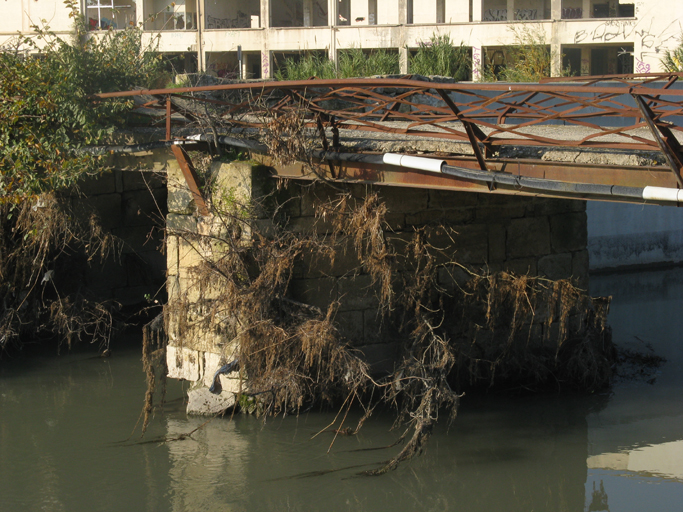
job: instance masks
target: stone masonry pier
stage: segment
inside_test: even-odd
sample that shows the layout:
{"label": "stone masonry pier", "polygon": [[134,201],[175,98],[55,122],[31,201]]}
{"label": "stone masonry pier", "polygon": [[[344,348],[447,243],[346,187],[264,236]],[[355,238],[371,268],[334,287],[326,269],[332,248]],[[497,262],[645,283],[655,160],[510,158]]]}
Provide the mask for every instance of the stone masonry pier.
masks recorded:
{"label": "stone masonry pier", "polygon": [[[469,268],[493,271],[507,270],[519,275],[544,276],[553,279],[572,278],[582,288],[588,287],[588,261],[585,201],[512,196],[494,193],[477,193],[351,184],[330,186],[324,183],[300,185],[295,182],[279,188],[269,169],[251,162],[213,163],[211,170],[214,199],[280,205],[279,218],[291,232],[323,236],[331,231],[329,223],[315,214],[316,206],[347,191],[360,200],[375,191],[387,207],[385,237],[400,251],[419,228],[431,225],[448,225],[452,233],[434,231],[428,242],[448,254],[445,261],[455,261]],[[222,392],[215,394],[209,392],[216,371],[235,357],[234,330],[225,328],[206,331],[205,325],[231,324],[230,314],[206,320],[206,301],[211,299],[211,290],[201,287],[194,277],[199,264],[221,256],[212,245],[193,242],[193,234],[219,236],[222,228],[215,218],[198,216],[183,176],[175,166],[168,166],[168,201],[167,236],[168,288],[170,308],[168,361],[169,377],[191,381],[189,412],[214,413],[231,406],[242,383],[236,374],[219,376]],[[296,265],[290,299],[325,311],[331,302],[340,301],[335,321],[342,335],[355,347],[360,349],[376,373],[391,371],[398,352],[398,341],[391,325],[383,325],[378,314],[378,297],[370,275],[361,271],[352,247],[341,248],[332,266],[305,257]],[[468,278],[460,267],[444,265],[439,270],[439,285],[448,291]],[[274,212],[261,208],[256,222],[262,232],[267,232]],[[181,299],[191,311],[174,317],[173,301]],[[540,336],[549,328],[539,315],[534,331]],[[253,243],[250,232],[241,232],[241,244]]]}

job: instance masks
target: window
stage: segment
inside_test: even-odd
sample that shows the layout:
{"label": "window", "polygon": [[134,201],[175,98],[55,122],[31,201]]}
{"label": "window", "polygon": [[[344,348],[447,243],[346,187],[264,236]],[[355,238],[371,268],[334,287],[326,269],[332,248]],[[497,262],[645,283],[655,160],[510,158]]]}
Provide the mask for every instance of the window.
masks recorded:
{"label": "window", "polygon": [[87,0],[86,11],[88,30],[109,29],[121,29],[135,25],[135,5],[134,0]]}

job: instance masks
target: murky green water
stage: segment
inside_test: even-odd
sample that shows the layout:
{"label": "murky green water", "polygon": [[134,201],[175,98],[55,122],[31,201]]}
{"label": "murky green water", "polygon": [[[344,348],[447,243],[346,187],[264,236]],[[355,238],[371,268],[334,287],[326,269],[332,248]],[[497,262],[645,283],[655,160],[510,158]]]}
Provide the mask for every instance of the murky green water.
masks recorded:
{"label": "murky green water", "polygon": [[[312,440],[310,435],[330,423],[334,415],[316,413],[270,421],[265,425],[251,417],[212,420],[189,439],[165,444],[142,442],[136,437],[124,443],[137,421],[145,388],[138,349],[119,349],[111,359],[101,360],[86,353],[0,362],[0,511],[75,511],[170,510],[178,511],[343,510],[582,511],[683,511],[683,269],[592,278],[592,293],[615,295],[610,319],[618,343],[638,346],[647,341],[668,361],[658,372],[643,379],[618,383],[610,393],[596,396],[551,395],[531,398],[502,396],[464,397],[457,422],[449,431],[439,428],[423,456],[383,477],[356,477],[356,473],[388,457],[392,450],[352,451],[389,444],[398,434],[389,431],[390,418],[373,417],[356,438],[338,438],[328,455],[332,435],[325,433]],[[169,388],[171,404],[155,418],[145,440],[189,432],[206,420],[184,416],[180,385]]]}

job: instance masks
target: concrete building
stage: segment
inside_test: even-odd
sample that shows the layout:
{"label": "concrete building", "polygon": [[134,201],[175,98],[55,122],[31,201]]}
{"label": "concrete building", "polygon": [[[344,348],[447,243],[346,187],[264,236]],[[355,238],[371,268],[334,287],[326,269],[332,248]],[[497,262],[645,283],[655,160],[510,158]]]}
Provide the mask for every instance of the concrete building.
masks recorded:
{"label": "concrete building", "polygon": [[[221,76],[240,76],[247,78],[269,78],[285,57],[310,52],[325,52],[334,60],[340,51],[353,47],[367,49],[382,48],[399,53],[402,72],[408,72],[408,54],[435,34],[448,34],[455,43],[461,42],[471,50],[473,80],[479,80],[486,66],[506,64],[506,47],[515,43],[515,31],[528,29],[543,36],[553,54],[553,76],[568,65],[574,73],[584,75],[661,71],[660,59],[666,50],[676,47],[683,30],[683,3],[678,0],[651,0],[635,2],[624,0],[421,0],[238,0],[79,0],[91,30],[120,29],[131,24],[141,24],[149,38],[159,34],[159,50],[177,58],[178,71],[192,72],[202,70]],[[68,33],[72,22],[62,2],[57,0],[6,0],[0,22],[0,44],[6,44],[17,32],[30,33],[32,25],[45,20],[55,32]]]}

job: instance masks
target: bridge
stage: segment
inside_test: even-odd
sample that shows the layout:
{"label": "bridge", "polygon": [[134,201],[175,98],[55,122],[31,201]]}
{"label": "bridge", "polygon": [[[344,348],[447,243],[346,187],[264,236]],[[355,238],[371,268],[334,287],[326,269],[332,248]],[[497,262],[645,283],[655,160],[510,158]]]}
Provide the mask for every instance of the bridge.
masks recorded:
{"label": "bridge", "polygon": [[629,202],[674,205],[683,202],[682,186],[683,152],[679,141],[683,127],[683,91],[680,74],[637,74],[549,79],[536,83],[458,83],[446,78],[412,76],[348,79],[234,83],[169,89],[139,90],[100,94],[96,98],[135,98],[137,110],[152,124],[166,127],[165,143],[171,145],[192,190],[200,194],[192,164],[186,150],[215,141],[261,153],[280,177],[299,179],[325,178],[335,181],[373,183],[409,187]]}
{"label": "bridge", "polygon": [[[165,238],[169,323],[167,361],[170,377],[191,381],[188,411],[214,414],[232,405],[240,380],[220,373],[225,363],[242,356],[242,331],[233,327],[232,314],[253,309],[223,295],[235,289],[232,267],[226,265],[239,238],[241,251],[261,251],[272,242],[278,251],[249,260],[263,264],[283,260],[280,242],[269,239],[271,233],[286,233],[288,239],[331,241],[323,258],[308,244],[290,263],[286,288],[278,288],[278,299],[309,312],[334,311],[333,325],[342,338],[359,350],[375,374],[391,373],[400,362],[408,334],[396,331],[398,322],[382,321],[378,299],[385,290],[364,262],[348,233],[337,239],[334,229],[350,218],[329,222],[338,203],[382,204],[384,213],[378,221],[382,248],[386,248],[385,284],[398,296],[420,280],[419,265],[411,259],[413,242],[422,239],[432,261],[429,290],[445,300],[430,305],[447,337],[473,350],[495,355],[476,356],[476,361],[504,360],[513,337],[518,335],[521,373],[528,371],[528,358],[551,356],[544,364],[563,373],[558,355],[567,334],[590,345],[584,354],[602,353],[604,331],[593,332],[592,316],[605,314],[606,302],[592,302],[584,308],[577,288],[587,289],[589,282],[588,200],[673,205],[683,202],[681,132],[683,128],[683,91],[679,75],[656,74],[549,80],[535,84],[457,83],[445,78],[411,76],[334,80],[229,83],[185,88],[128,91],[98,95],[102,98],[134,99],[137,114],[130,119],[152,129],[152,142],[106,149],[130,154],[153,148],[154,169],[165,169],[169,196]],[[502,329],[458,322],[460,306],[447,310],[473,281],[471,272],[513,280],[526,297],[545,297],[529,307],[522,331],[506,330],[515,320],[498,322]],[[212,162],[211,172],[216,184],[206,202],[188,150],[220,151],[227,146],[249,150],[252,158],[268,164],[268,173],[251,162]],[[228,195],[237,209],[246,204],[275,205],[226,237],[220,203]],[[653,222],[633,236],[644,252],[682,246],[668,238],[657,239]],[[575,292],[526,294],[528,282],[538,278],[544,282],[577,284]],[[604,260],[628,244],[610,239],[603,244]],[[569,308],[564,321],[548,313],[559,298]],[[640,211],[624,224],[645,220],[652,208]],[[288,187],[275,187],[271,177],[294,180]],[[272,274],[260,268],[258,282]],[[204,269],[222,269],[199,279]],[[369,216],[353,225],[367,226]],[[657,215],[679,212],[657,209]],[[463,375],[479,373],[463,367]],[[221,391],[216,393],[215,380],[221,381]]]}

